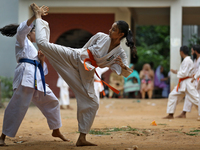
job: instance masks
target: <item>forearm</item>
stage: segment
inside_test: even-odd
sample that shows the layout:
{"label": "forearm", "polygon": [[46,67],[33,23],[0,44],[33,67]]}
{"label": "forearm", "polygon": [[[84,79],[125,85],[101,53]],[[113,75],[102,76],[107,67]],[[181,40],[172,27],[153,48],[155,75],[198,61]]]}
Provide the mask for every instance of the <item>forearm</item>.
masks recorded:
{"label": "forearm", "polygon": [[36,18],[34,14],[32,17],[27,20],[27,26],[30,26]]}
{"label": "forearm", "polygon": [[42,66],[43,68],[44,61],[42,61],[44,60],[40,61],[40,63]]}

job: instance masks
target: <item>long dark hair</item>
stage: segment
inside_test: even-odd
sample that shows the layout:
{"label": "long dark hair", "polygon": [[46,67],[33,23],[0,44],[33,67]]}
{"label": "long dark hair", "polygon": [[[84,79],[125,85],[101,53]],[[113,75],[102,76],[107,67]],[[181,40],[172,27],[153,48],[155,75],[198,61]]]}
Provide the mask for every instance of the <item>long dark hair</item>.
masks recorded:
{"label": "long dark hair", "polygon": [[17,29],[19,25],[15,24],[12,24],[8,25],[4,26],[6,27],[0,28],[0,30],[1,34],[5,36],[12,37],[17,33]]}
{"label": "long dark hair", "polygon": [[133,36],[132,32],[129,28],[129,26],[125,21],[119,20],[120,21],[116,21],[116,23],[118,27],[118,28],[122,34],[123,32],[124,34],[124,36],[122,38],[126,37],[127,42],[126,43],[127,46],[130,47],[131,51],[134,57],[136,54],[136,48],[133,40]]}

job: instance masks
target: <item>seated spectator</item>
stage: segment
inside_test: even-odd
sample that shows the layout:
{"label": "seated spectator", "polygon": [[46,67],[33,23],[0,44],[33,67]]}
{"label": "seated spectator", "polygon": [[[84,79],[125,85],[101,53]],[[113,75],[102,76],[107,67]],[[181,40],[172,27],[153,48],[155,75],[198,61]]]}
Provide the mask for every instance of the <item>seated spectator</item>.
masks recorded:
{"label": "seated spectator", "polygon": [[167,82],[169,78],[167,77],[165,78],[163,74],[164,69],[161,65],[157,67],[154,80],[154,86],[162,89],[162,97],[166,97],[164,98],[168,97],[169,93],[169,85],[165,82]]}
{"label": "seated spectator", "polygon": [[143,99],[145,98],[146,92],[147,92],[149,100],[150,99],[151,99],[153,94],[154,82],[153,83],[154,79],[154,73],[151,68],[149,64],[145,64],[144,63],[143,68],[140,72],[141,86],[141,87],[140,91]]}
{"label": "seated spectator", "polygon": [[114,72],[113,71],[110,75],[109,84],[116,89],[120,91],[120,93],[118,94],[114,93],[109,87],[109,98],[122,98],[123,96],[124,83],[124,79],[123,76],[120,76],[118,75]]}
{"label": "seated spectator", "polygon": [[138,73],[135,69],[134,71],[134,66],[135,65],[131,64],[129,66],[132,70],[133,68],[133,72],[126,78],[124,76],[124,94],[126,98],[133,98],[138,97],[139,94],[138,93],[140,90],[140,78]]}

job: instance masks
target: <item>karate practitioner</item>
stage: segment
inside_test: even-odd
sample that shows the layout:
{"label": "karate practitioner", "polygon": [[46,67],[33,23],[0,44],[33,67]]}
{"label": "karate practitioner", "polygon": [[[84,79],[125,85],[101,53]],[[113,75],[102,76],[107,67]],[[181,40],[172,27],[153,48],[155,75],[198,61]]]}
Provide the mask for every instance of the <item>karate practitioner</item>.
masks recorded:
{"label": "karate practitioner", "polygon": [[178,84],[173,90],[170,94],[168,99],[167,110],[168,116],[167,116],[162,119],[172,119],[175,117],[173,116],[176,108],[176,106],[180,100],[181,100],[186,96],[189,101],[193,103],[196,107],[198,107],[199,101],[199,95],[195,87],[195,84],[191,82],[192,78],[194,74],[194,67],[193,62],[189,56],[189,50],[187,46],[182,46],[180,49],[180,54],[183,59],[179,71],[171,69],[172,72],[176,74],[179,79],[179,83]]}
{"label": "karate practitioner", "polygon": [[[2,134],[0,138],[0,146],[5,145],[5,140],[6,136],[15,137],[15,136],[24,117],[31,102],[31,101],[39,108],[46,118],[50,129],[53,130],[52,135],[54,137],[60,137],[64,142],[68,140],[60,133],[59,129],[62,125],[61,121],[60,112],[59,101],[49,87],[45,85],[45,83],[41,76],[40,71],[43,72],[42,64],[44,68],[44,74],[46,75],[48,72],[47,67],[44,61],[44,54],[39,51],[39,53],[31,42],[35,42],[35,30],[32,23],[35,19],[35,16],[32,16],[31,18],[23,22],[19,25],[8,25],[0,29],[1,35],[12,36],[16,35],[16,42],[15,47],[16,59],[18,64],[15,70],[14,78],[13,83],[13,88],[14,92],[12,97],[8,105],[5,110],[3,124]],[[32,64],[28,62],[22,62],[23,58],[29,61],[34,62],[39,65],[37,68]],[[43,12],[45,12],[46,8],[45,6],[40,9],[44,9]],[[36,72],[36,78],[33,76]],[[35,84],[35,89],[33,88]],[[46,96],[43,95],[46,94]]]}
{"label": "karate practitioner", "polygon": [[[41,19],[42,10],[34,3],[31,6],[34,13],[36,17],[36,42],[39,48],[40,48],[54,68],[62,77],[67,83],[73,91],[76,97],[77,103],[77,117],[79,128],[80,135],[77,141],[76,146],[96,146],[96,144],[91,143],[86,140],[86,135],[90,130],[99,106],[97,97],[95,93],[94,86],[94,79],[95,67],[99,66],[101,68],[108,67],[119,75],[128,76],[132,73],[132,69],[128,68],[127,59],[126,55],[120,44],[121,38],[122,40],[125,36],[127,40],[127,45],[136,53],[134,46],[132,34],[127,23],[123,21],[119,21],[114,23],[109,31],[109,35],[100,32],[96,34],[87,42],[83,48],[79,49],[75,49],[51,43],[49,43],[49,37],[50,33],[48,23]],[[84,64],[84,60],[87,61]]]}
{"label": "karate practitioner", "polygon": [[[199,45],[194,45],[191,49],[191,54],[194,64],[194,69],[195,69],[194,73],[195,75],[198,71],[200,66],[200,60],[199,56],[198,51],[200,52],[200,50],[197,49],[200,49]],[[179,115],[175,117],[178,118],[186,118],[186,114],[187,112],[191,112],[192,106],[192,104],[188,99],[186,95],[185,99],[182,113]],[[198,80],[195,80],[194,83],[195,83],[195,87],[197,90],[200,95],[200,91],[197,89],[198,81]],[[198,58],[197,56],[198,54]]]}
{"label": "karate practitioner", "polygon": [[70,102],[69,91],[69,87],[68,85],[58,73],[58,75],[59,77],[57,83],[57,87],[61,88],[60,89],[60,102],[59,100],[60,104],[60,109],[65,109],[65,106],[67,106],[66,109],[74,110],[72,109],[74,108],[70,107]]}

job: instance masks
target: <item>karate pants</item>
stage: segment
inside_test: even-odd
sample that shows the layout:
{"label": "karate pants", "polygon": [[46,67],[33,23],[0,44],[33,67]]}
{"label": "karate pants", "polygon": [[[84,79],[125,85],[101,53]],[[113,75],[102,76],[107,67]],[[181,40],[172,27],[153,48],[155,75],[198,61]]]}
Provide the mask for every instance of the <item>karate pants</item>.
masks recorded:
{"label": "karate pants", "polygon": [[70,104],[69,95],[69,91],[68,87],[60,87],[60,105],[69,105]]}
{"label": "karate pants", "polygon": [[189,90],[186,88],[185,92],[176,91],[176,86],[171,93],[169,95],[167,107],[167,113],[169,114],[173,114],[175,112],[176,106],[180,100],[181,101],[184,97],[186,97],[188,101],[189,101],[196,106],[200,105],[199,104],[199,95],[196,89],[191,89]]}
{"label": "karate pants", "polygon": [[45,97],[44,93],[36,90],[33,88],[26,87],[19,85],[20,86],[16,89],[15,89],[12,97],[8,105],[5,110],[4,116],[2,133],[10,137],[15,137],[15,136],[24,117],[26,113],[31,102],[32,101],[41,111],[46,118],[50,129],[57,129],[61,127],[62,125],[61,121],[60,112],[59,102],[58,100],[51,90],[46,85],[47,92]]}
{"label": "karate pants", "polygon": [[79,129],[79,132],[86,134],[89,132],[94,120],[96,113],[98,109],[99,105],[94,89],[94,71],[86,71],[80,59],[79,53],[77,49],[75,49],[51,43],[49,43],[49,38],[50,34],[49,27],[47,22],[41,19],[36,19],[36,42],[39,48],[44,54],[48,59],[51,64],[54,68],[61,76],[73,91],[76,97],[77,103],[77,117]]}
{"label": "karate pants", "polygon": [[[188,100],[187,96],[185,97],[184,106],[183,106],[183,111],[185,111],[185,112],[191,112],[191,110],[193,105],[192,105],[192,102],[191,102]],[[200,90],[197,90],[200,96]],[[200,102],[199,103],[200,103]],[[200,104],[199,105],[200,105]]]}

